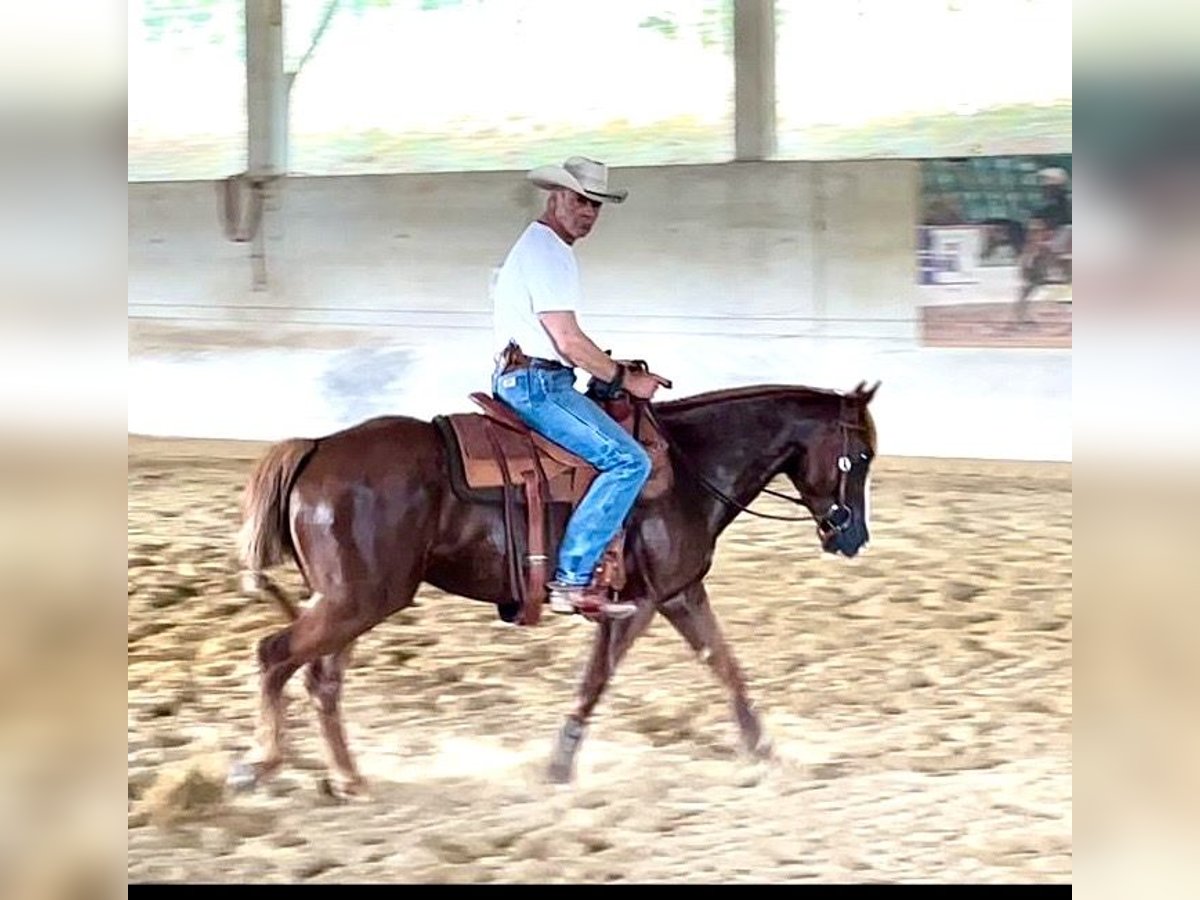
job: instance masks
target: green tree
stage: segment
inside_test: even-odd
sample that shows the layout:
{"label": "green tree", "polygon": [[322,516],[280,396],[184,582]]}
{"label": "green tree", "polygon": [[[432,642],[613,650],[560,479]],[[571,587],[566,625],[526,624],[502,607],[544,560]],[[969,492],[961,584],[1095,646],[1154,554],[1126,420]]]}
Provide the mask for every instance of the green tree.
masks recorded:
{"label": "green tree", "polygon": [[[361,15],[370,8],[390,8],[402,2],[412,3],[414,0],[343,0],[346,6],[357,15]],[[423,11],[435,11],[441,9],[457,7],[462,5],[463,0],[415,0],[417,8]]]}
{"label": "green tree", "polygon": [[640,21],[638,27],[655,31],[671,41],[684,36],[696,37],[704,47],[724,46],[727,51],[732,51],[734,10],[732,0],[721,0],[704,6],[698,18],[687,20],[673,10],[663,10],[648,16]]}
{"label": "green tree", "polygon": [[148,41],[157,43],[166,40],[186,46],[208,43],[217,45],[236,44],[240,38],[239,23],[242,19],[242,3],[228,0],[142,0],[142,20]]}

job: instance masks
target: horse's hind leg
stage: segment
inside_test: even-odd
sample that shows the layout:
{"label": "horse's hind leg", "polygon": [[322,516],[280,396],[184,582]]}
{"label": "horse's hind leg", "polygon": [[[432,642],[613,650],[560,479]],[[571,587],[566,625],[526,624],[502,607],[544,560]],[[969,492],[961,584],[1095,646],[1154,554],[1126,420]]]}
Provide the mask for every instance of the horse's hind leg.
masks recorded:
{"label": "horse's hind leg", "polygon": [[609,682],[619,662],[637,637],[643,633],[654,616],[654,604],[646,599],[638,601],[638,609],[634,615],[626,619],[602,621],[598,626],[590,657],[585,670],[576,707],[567,719],[559,733],[549,770],[550,781],[565,783],[571,780],[575,758],[588,720]]}
{"label": "horse's hind leg", "polygon": [[260,674],[260,709],[256,736],[257,750],[247,761],[236,763],[229,777],[230,786],[241,789],[249,788],[276,773],[282,764],[285,735],[285,706],[283,692],[287,682],[302,663],[293,658],[290,649],[296,623],[261,640],[257,646]]}
{"label": "horse's hind leg", "polygon": [[682,593],[672,597],[659,607],[661,612],[714,672],[730,693],[733,711],[745,747],[756,756],[765,758],[771,755],[770,743],[764,736],[761,721],[748,696],[744,676],[732,652],[724,638],[702,583],[697,583]]}
{"label": "horse's hind leg", "polygon": [[[247,762],[236,765],[230,777],[231,786],[248,789],[275,773],[283,761],[285,721],[283,690],[289,678],[301,667],[322,657],[340,654],[353,640],[395,611],[409,603],[415,590],[415,584],[412,590],[391,595],[381,591],[367,594],[315,595],[317,602],[302,611],[293,624],[260,642],[258,649],[261,673],[261,704],[258,752]],[[341,741],[345,746],[345,739],[340,726],[340,716],[335,716]],[[341,679],[340,672],[337,678],[339,696]],[[327,720],[322,718],[323,729]]]}
{"label": "horse's hind leg", "polygon": [[347,744],[340,706],[340,701],[345,671],[349,663],[353,644],[351,642],[336,653],[324,656],[308,664],[305,675],[306,688],[317,712],[326,751],[327,763],[337,780],[330,783],[330,793],[340,795],[358,793],[363,787],[364,782],[356,767]]}

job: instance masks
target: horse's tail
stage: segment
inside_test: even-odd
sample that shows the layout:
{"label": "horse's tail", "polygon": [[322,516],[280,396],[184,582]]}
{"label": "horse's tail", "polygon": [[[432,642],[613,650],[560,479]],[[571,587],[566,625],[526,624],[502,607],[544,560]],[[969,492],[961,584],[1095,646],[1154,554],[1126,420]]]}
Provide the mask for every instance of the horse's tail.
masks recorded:
{"label": "horse's tail", "polygon": [[288,519],[288,497],[299,470],[317,446],[317,441],[305,439],[290,439],[273,445],[255,467],[246,486],[242,501],[243,522],[238,537],[238,555],[243,568],[241,585],[244,592],[251,594],[266,592],[278,603],[288,617],[294,620],[298,614],[295,604],[263,571],[284,562],[295,554]]}

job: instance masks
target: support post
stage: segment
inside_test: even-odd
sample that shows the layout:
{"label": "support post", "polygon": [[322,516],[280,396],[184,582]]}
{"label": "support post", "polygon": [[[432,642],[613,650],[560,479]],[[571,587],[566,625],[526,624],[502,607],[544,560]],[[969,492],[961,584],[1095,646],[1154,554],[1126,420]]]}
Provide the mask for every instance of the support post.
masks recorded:
{"label": "support post", "polygon": [[266,254],[266,214],[271,205],[274,181],[287,173],[287,82],[283,67],[283,19],[282,0],[245,0],[248,143],[248,160],[247,179],[252,196],[248,200],[261,211],[251,242],[252,281],[255,292],[267,288]]}
{"label": "support post", "polygon": [[776,152],[775,76],[775,0],[734,0],[735,120],[735,158],[740,161],[770,159]]}

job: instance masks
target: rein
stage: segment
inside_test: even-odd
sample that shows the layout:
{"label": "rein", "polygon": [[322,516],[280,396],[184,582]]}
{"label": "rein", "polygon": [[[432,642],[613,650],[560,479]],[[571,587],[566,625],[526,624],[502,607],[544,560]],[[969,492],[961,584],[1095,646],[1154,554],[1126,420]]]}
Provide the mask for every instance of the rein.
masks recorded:
{"label": "rein", "polygon": [[[667,443],[673,455],[683,464],[685,469],[709,492],[724,503],[741,511],[760,518],[792,522],[814,521],[820,523],[825,523],[825,517],[816,515],[806,509],[807,516],[782,516],[756,512],[732,498],[715,486],[702,474],[698,472],[661,426],[651,409],[650,402],[631,397],[638,413],[644,414]],[[865,426],[845,421],[844,415],[840,414],[838,424],[843,438],[843,453],[839,460],[839,480],[838,501],[845,508],[845,496],[846,476],[850,468],[848,453],[849,438],[847,433],[851,430],[866,430]],[[761,491],[799,506],[804,506],[803,497],[778,492],[764,486]]]}

